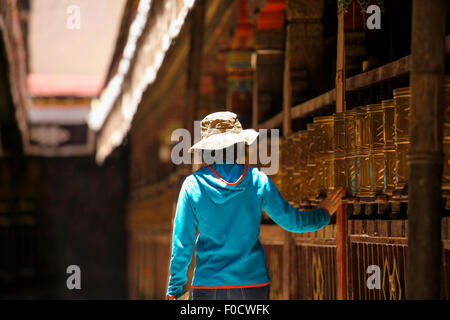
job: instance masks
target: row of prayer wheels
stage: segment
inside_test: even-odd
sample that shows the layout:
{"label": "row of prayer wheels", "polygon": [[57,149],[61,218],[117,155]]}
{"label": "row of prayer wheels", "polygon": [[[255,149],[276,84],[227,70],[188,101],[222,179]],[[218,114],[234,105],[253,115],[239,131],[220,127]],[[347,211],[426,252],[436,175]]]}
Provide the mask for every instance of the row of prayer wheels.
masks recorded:
{"label": "row of prayer wheels", "polygon": [[[392,99],[384,100],[380,103],[357,107],[342,113],[325,116],[315,117],[312,123],[307,124],[307,129],[290,134],[282,139],[280,145],[280,171],[274,178],[284,196],[293,206],[300,207],[314,205],[338,186],[344,187],[346,191],[345,201],[367,203],[390,201],[407,202],[407,157],[409,146],[410,87],[394,89]],[[445,160],[443,170],[443,194],[450,194],[450,122],[446,113],[444,132],[444,146]],[[450,85],[446,84],[446,95],[448,100]]]}

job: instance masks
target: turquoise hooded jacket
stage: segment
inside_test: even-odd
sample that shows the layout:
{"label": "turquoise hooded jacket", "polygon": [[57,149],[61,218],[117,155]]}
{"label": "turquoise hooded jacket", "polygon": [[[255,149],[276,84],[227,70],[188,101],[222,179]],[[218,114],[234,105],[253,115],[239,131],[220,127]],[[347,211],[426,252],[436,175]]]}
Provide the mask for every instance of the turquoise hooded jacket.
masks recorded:
{"label": "turquoise hooded jacket", "polygon": [[[257,168],[239,164],[215,164],[201,168],[186,178],[182,185],[177,203],[172,240],[172,253],[170,263],[170,275],[167,296],[178,297],[182,292],[182,287],[187,281],[187,270],[190,263],[195,243],[195,258],[196,263],[192,283],[192,288],[212,288],[247,287],[264,285],[270,282],[265,262],[264,251],[259,239],[262,210],[263,208],[273,221],[288,231],[297,233],[315,231],[329,224],[329,215],[325,209],[298,211],[284,200],[276,187],[266,174]],[[196,229],[198,229],[198,235],[196,240]]]}

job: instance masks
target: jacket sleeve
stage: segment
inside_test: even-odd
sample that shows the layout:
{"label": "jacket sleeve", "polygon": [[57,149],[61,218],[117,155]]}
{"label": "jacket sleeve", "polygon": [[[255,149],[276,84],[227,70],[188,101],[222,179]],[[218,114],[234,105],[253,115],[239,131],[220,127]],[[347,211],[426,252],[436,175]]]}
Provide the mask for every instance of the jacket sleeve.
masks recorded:
{"label": "jacket sleeve", "polygon": [[187,270],[191,260],[195,241],[197,221],[190,199],[188,191],[189,189],[189,185],[188,180],[185,180],[182,186],[179,194],[173,226],[172,245],[172,251],[169,270],[170,274],[167,293],[167,297],[176,297],[182,294],[183,285],[187,282]]}
{"label": "jacket sleeve", "polygon": [[263,190],[263,208],[272,220],[286,230],[292,232],[296,232],[298,233],[315,231],[329,224],[330,220],[330,215],[325,209],[319,208],[307,211],[300,211],[291,206],[287,201],[283,199],[279,191],[273,182],[268,177],[265,173],[259,172]]}

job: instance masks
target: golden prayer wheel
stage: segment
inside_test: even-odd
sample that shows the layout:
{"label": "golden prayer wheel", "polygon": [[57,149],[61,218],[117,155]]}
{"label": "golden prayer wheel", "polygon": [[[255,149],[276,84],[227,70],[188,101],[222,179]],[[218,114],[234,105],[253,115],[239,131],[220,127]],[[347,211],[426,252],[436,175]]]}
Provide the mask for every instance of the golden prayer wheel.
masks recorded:
{"label": "golden prayer wheel", "polygon": [[299,132],[291,133],[291,146],[292,150],[291,157],[293,159],[292,182],[289,194],[290,194],[290,201],[293,206],[297,208],[300,206],[300,199],[301,193],[300,189],[301,181],[301,174],[299,166],[301,155],[301,148],[300,141],[301,143]]}
{"label": "golden prayer wheel", "polygon": [[357,150],[356,155],[355,169],[356,173],[356,196],[362,198],[367,198],[371,197],[370,189],[371,183],[370,160],[368,151]]}
{"label": "golden prayer wheel", "polygon": [[315,154],[315,166],[314,171],[315,169],[316,182],[315,189],[311,195],[315,200],[320,192],[320,191],[324,189],[323,177],[324,173],[324,162],[322,157],[323,141],[322,133],[321,129],[321,125],[317,123],[317,119],[314,118],[312,126],[314,127],[313,131],[314,133],[312,150]]}
{"label": "golden prayer wheel", "polygon": [[326,194],[327,194],[331,193],[334,189],[334,159],[333,154],[334,153],[330,152],[330,155],[325,158],[324,161],[324,190]]}
{"label": "golden prayer wheel", "polygon": [[299,156],[298,160],[298,164],[300,168],[306,168],[308,160],[308,134],[307,130],[303,130],[298,132],[299,138],[299,151],[298,156]]}
{"label": "golden prayer wheel", "polygon": [[[279,136],[279,148],[278,152],[279,160],[279,165],[277,173],[269,176],[272,181],[277,187],[280,192],[284,197],[286,195],[285,190],[286,184],[284,180],[284,169],[285,167],[284,162],[288,159],[288,155],[283,151],[284,145],[284,138]],[[262,216],[262,223],[270,223],[271,219],[263,209]],[[249,149],[246,145],[246,164],[255,165],[252,163],[250,163]],[[267,149],[268,155],[271,151],[271,138],[267,136]],[[257,166],[262,167],[268,166],[261,163],[261,162],[258,156],[258,162]]]}
{"label": "golden prayer wheel", "polygon": [[306,184],[305,193],[308,200],[312,202],[315,202],[317,194],[318,179],[316,159],[317,155],[316,147],[315,130],[315,126],[311,123],[307,123],[307,139],[308,143],[307,148],[308,152],[307,157],[307,179],[308,183]]}
{"label": "golden prayer wheel", "polygon": [[273,182],[277,187],[282,195],[284,195],[283,185],[283,181],[284,163],[285,156],[284,149],[284,137],[280,137],[279,140],[279,165],[277,173],[272,176],[272,180]]}
{"label": "golden prayer wheel", "polygon": [[345,161],[346,143],[345,117],[344,113],[337,113],[333,115],[334,121],[333,147],[333,160],[334,180],[333,187],[346,187],[346,159]]}
{"label": "golden prayer wheel", "polygon": [[369,126],[369,146],[370,150],[382,149],[384,145],[383,118],[383,113],[382,104],[370,104],[366,106]]}
{"label": "golden prayer wheel", "polygon": [[300,203],[307,199],[307,190],[306,188],[308,183],[307,178],[307,174],[308,170],[307,166],[308,152],[308,134],[307,130],[299,131],[299,150],[300,148],[298,163],[299,161],[300,180],[299,193],[299,197]]}
{"label": "golden prayer wheel", "polygon": [[349,110],[344,113],[345,134],[345,167],[346,185],[345,183],[346,193],[347,197],[356,197],[356,177],[355,166],[356,160],[355,121],[355,110]]}
{"label": "golden prayer wheel", "polygon": [[369,150],[369,136],[368,115],[366,107],[358,107],[354,109],[355,111],[355,146],[356,150]]}
{"label": "golden prayer wheel", "polygon": [[382,100],[383,118],[383,131],[384,145],[383,149],[384,157],[384,182],[383,193],[388,195],[392,195],[392,192],[395,188],[395,167],[396,163],[395,158],[395,150],[394,137],[395,133],[394,126],[394,99]]}
{"label": "golden prayer wheel", "polygon": [[334,127],[333,116],[323,116],[321,117],[316,117],[313,121],[317,136],[316,136],[318,147],[317,167],[319,180],[318,183],[318,193],[321,195],[327,194],[334,189],[333,152],[333,145]]}
{"label": "golden prayer wheel", "polygon": [[284,157],[283,164],[284,176],[283,197],[293,206],[293,193],[292,191],[294,183],[293,174],[295,170],[295,162],[294,164],[295,159],[293,156],[293,143],[292,134],[285,137],[283,144],[283,151]]}
{"label": "golden prayer wheel", "polygon": [[370,196],[373,197],[383,192],[384,186],[384,155],[383,151],[384,145],[383,118],[383,113],[382,104],[371,104],[367,106],[369,130],[369,145],[370,177]]}
{"label": "golden prayer wheel", "polygon": [[410,98],[411,92],[409,87],[395,89],[393,92],[394,100],[394,123],[395,133],[394,137],[396,166],[395,167],[395,190],[403,190],[406,185],[408,172],[407,171],[407,156],[409,149],[409,129],[410,107]]}
{"label": "golden prayer wheel", "polygon": [[356,196],[362,198],[367,198],[371,196],[370,190],[371,182],[370,162],[369,153],[369,132],[368,113],[366,107],[357,107],[355,110],[355,136],[356,154],[355,169],[356,191]]}

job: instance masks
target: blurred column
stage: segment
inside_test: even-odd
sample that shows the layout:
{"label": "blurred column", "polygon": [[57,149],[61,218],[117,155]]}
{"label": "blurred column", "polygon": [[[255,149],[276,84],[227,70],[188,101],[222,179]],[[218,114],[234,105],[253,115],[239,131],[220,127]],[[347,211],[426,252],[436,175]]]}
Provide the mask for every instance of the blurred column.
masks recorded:
{"label": "blurred column", "polygon": [[431,1],[425,0],[414,0],[412,10],[411,65],[410,79],[411,93],[410,146],[408,157],[408,186],[409,190],[408,205],[408,222],[407,299],[440,299],[440,279],[442,251],[441,246],[441,213],[443,209],[441,195],[442,168],[443,160],[442,136],[445,102],[444,91],[446,0]]}
{"label": "blurred column", "polygon": [[352,0],[345,4],[344,26],[345,36],[345,43],[346,53],[345,60],[346,68],[345,72],[347,77],[357,74],[362,72],[362,63],[366,55],[365,38],[366,40],[365,30],[366,16],[365,11],[370,1],[362,1]]}
{"label": "blurred column", "polygon": [[235,32],[231,42],[230,48],[227,54],[226,68],[227,74],[227,110],[236,113],[243,127],[250,127],[252,118],[252,90],[253,84],[251,62],[251,58],[253,50],[253,24],[249,16],[249,12],[247,4],[248,0],[237,0],[237,24]]}
{"label": "blurred column", "polygon": [[270,118],[282,110],[283,98],[284,51],[285,41],[285,14],[286,0],[267,0],[265,5],[258,14],[256,23],[255,34],[255,45],[256,51],[253,57],[254,79],[254,101],[257,111],[258,122],[262,122]]}
{"label": "blurred column", "polygon": [[324,7],[324,0],[311,1],[305,0],[286,0],[286,15],[287,20],[286,37],[286,50],[290,50],[286,54],[290,56],[289,63],[291,90],[291,105],[294,106],[304,101],[321,92],[317,92],[322,85],[323,77],[323,72],[321,68],[323,64],[323,29],[322,18]]}

